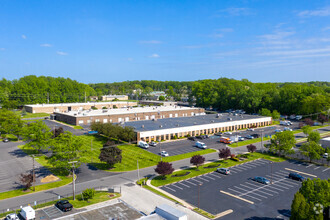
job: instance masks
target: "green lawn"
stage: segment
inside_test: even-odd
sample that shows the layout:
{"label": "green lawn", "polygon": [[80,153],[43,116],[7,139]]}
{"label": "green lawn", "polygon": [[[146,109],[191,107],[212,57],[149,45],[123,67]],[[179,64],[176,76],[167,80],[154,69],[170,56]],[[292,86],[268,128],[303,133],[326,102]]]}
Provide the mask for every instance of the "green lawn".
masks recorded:
{"label": "green lawn", "polygon": [[83,129],[83,127],[78,125],[79,126],[73,126],[74,129]]}
{"label": "green lawn", "polygon": [[15,135],[11,134],[5,134],[4,137],[9,139],[9,141],[18,141],[18,139]]}
{"label": "green lawn", "polygon": [[[26,115],[22,116],[21,118],[25,119],[26,118],[31,118],[44,117],[48,117],[51,115],[47,113],[30,113],[26,112]],[[16,114],[21,115],[22,115],[22,111],[14,111]]]}
{"label": "green lawn", "polygon": [[[175,172],[173,174],[169,175],[166,176],[166,179],[162,179],[162,177],[160,176],[155,177],[151,182],[152,185],[157,187],[187,179],[200,175],[211,172],[215,172],[216,168],[206,168],[209,166],[216,166],[221,165],[218,167],[230,167],[239,164],[254,160],[260,158],[266,159],[269,160],[276,162],[281,162],[285,160],[285,159],[279,157],[271,156],[267,154],[255,153],[251,154],[248,154],[249,156],[246,160],[237,162],[230,159],[226,160],[220,160],[210,163],[207,164],[200,167],[196,171],[196,167],[191,167],[187,169]],[[185,173],[186,171],[190,172],[187,176],[172,177],[172,175]]]}

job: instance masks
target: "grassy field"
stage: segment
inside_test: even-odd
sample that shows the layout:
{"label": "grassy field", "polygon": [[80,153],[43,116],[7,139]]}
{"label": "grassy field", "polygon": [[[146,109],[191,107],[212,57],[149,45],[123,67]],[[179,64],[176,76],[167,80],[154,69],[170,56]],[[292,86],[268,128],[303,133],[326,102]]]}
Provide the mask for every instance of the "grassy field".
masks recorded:
{"label": "grassy field", "polygon": [[[81,195],[76,195],[76,200],[72,200],[73,197],[69,197],[67,198],[74,208],[80,208],[94,204],[110,200],[117,198],[121,196],[119,193],[114,193],[102,192],[96,191],[94,198],[89,200],[88,202],[81,199]],[[38,206],[33,206],[34,209],[37,209],[45,207],[54,205],[58,200],[54,200],[46,203],[36,205]],[[12,211],[8,212],[0,214],[0,218],[4,217],[8,214],[12,213],[15,211]],[[19,211],[18,209],[17,212]]]}
{"label": "grassy field", "polygon": [[[261,138],[256,138],[252,139],[241,141],[237,143],[229,144],[228,146],[232,147],[233,148],[242,146],[251,144],[261,142]],[[270,138],[268,137],[264,137],[263,140],[264,141],[270,140]]]}
{"label": "grassy field", "polygon": [[[31,118],[44,117],[48,117],[51,115],[47,113],[30,113],[26,112],[26,113],[27,114],[22,117],[20,117],[24,119],[27,118]],[[22,111],[13,111],[18,115],[22,115]]]}
{"label": "grassy field", "polygon": [[[207,173],[212,172],[216,170],[216,167],[211,168],[207,168],[207,167],[212,166],[216,166],[221,165],[218,167],[230,167],[239,164],[254,160],[260,158],[266,159],[269,160],[276,162],[281,162],[285,160],[285,159],[268,155],[266,154],[256,153],[252,153],[254,154],[247,154],[249,155],[247,159],[243,161],[239,161],[237,162],[230,159],[226,160],[220,160],[210,163],[204,165],[200,167],[196,171],[196,167],[191,167],[182,171],[178,171],[166,176],[166,179],[162,179],[162,177],[158,176],[154,178],[151,182],[152,185],[157,187],[187,179],[200,175]],[[190,172],[187,176],[171,177],[176,174],[181,174],[186,172]]]}

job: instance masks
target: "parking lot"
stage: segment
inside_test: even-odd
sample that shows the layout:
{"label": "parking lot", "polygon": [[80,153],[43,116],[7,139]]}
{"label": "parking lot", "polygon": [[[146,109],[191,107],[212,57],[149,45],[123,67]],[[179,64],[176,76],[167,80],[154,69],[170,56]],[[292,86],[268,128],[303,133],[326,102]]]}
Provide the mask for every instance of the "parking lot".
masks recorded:
{"label": "parking lot", "polygon": [[[295,161],[287,161],[279,163],[271,163],[267,160],[260,159],[235,166],[230,168],[231,174],[225,175],[214,172],[186,180],[161,187],[161,189],[182,199],[191,204],[204,210],[214,215],[232,209],[234,212],[221,218],[222,219],[246,219],[271,218],[288,219],[291,204],[294,194],[301,187],[301,182],[287,178],[290,172],[301,172],[300,174],[307,178],[319,178],[324,179],[329,178],[330,172],[330,168],[303,163]],[[263,176],[273,183],[269,185],[265,185],[251,180],[256,176]]]}

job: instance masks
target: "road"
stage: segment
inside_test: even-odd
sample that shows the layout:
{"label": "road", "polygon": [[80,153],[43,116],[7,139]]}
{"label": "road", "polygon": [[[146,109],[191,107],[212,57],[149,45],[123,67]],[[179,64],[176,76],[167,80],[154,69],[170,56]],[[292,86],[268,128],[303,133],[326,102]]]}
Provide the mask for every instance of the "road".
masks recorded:
{"label": "road", "polygon": [[[76,185],[76,190],[79,191],[92,187],[105,186],[111,187],[112,186],[119,186],[130,183],[134,183],[138,178],[138,171],[131,171],[123,173],[105,173],[101,171],[103,173],[93,176],[93,172],[90,173],[90,176],[85,174],[86,176],[80,179],[79,178],[79,173]],[[9,208],[18,208],[22,205],[33,204],[34,201],[39,201],[47,199],[50,199],[59,195],[64,195],[72,192],[72,186],[70,183],[69,185],[45,191],[8,199],[4,200],[0,200],[0,211]],[[190,165],[190,158],[188,158],[183,160],[172,162],[174,169],[181,169],[185,168]],[[155,174],[154,169],[156,167],[147,167],[149,168],[140,169],[139,172],[140,177],[146,176],[151,174]],[[205,155],[206,161],[213,161],[219,159],[217,151],[216,153],[213,153]],[[234,153],[239,153],[246,152],[246,146],[240,146],[242,147],[233,148]],[[330,127],[326,127],[319,129],[321,133],[325,132],[330,131]],[[260,150],[261,148],[261,143],[256,143],[257,148]],[[296,134],[296,137],[301,137],[303,134]]]}

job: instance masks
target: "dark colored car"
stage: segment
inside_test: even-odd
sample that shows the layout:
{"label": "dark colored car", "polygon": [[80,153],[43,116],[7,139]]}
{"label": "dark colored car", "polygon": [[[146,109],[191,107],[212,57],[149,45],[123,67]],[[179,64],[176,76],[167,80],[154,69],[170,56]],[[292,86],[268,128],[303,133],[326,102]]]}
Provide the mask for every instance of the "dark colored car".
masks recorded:
{"label": "dark colored car", "polygon": [[203,139],[202,136],[198,136],[200,135],[196,136],[197,139]]}
{"label": "dark colored car", "polygon": [[306,178],[297,173],[290,173],[289,176],[289,178],[294,179],[292,180],[304,181],[305,179]]}
{"label": "dark colored car", "polygon": [[61,201],[57,201],[55,205],[57,208],[64,212],[71,211],[73,207],[72,204],[70,204],[68,200],[59,200]]}
{"label": "dark colored car", "polygon": [[189,139],[188,140],[196,141],[196,137],[192,136],[187,138]]}
{"label": "dark colored car", "polygon": [[219,136],[222,136],[224,134],[222,132],[218,132],[213,135]]}
{"label": "dark colored car", "polygon": [[264,184],[268,185],[269,183],[270,185],[270,181],[263,177],[262,177],[257,176],[253,178],[254,181]]}
{"label": "dark colored car", "polygon": [[261,136],[258,134],[253,134],[251,135],[255,138],[259,138]]}
{"label": "dark colored car", "polygon": [[204,139],[208,138],[210,136],[206,135],[201,135],[201,138]]}
{"label": "dark colored car", "polygon": [[3,141],[4,142],[9,142],[9,139],[8,138],[4,138]]}

